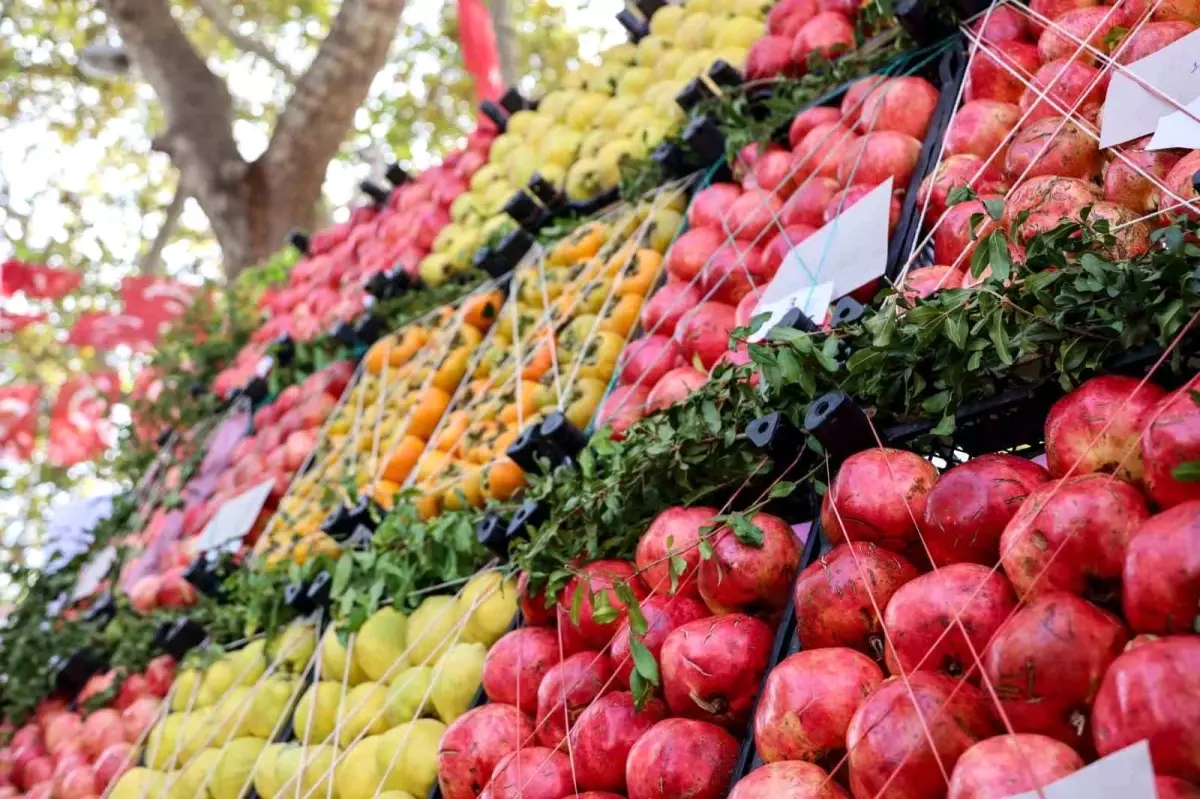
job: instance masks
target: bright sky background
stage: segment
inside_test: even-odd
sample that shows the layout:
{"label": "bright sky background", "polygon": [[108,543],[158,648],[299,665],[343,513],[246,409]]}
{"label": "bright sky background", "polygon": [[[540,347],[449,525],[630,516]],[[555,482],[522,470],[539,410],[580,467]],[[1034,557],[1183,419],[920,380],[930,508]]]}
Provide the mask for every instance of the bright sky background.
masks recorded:
{"label": "bright sky background", "polygon": [[[153,93],[144,84],[139,91],[140,113],[107,128],[102,136],[67,146],[50,131],[47,119],[27,118],[0,124],[0,175],[17,206],[30,217],[30,243],[36,247],[63,235],[63,225],[75,211],[56,201],[37,197],[41,189],[53,182],[84,196],[81,213],[89,228],[75,250],[76,262],[67,265],[85,270],[90,279],[115,285],[125,270],[103,263],[98,241],[125,263],[135,263],[144,245],[157,231],[158,220],[139,216],[136,210],[120,203],[144,177],[103,167],[106,151],[124,147],[137,152],[149,152],[149,141],[141,119],[154,102]],[[576,0],[566,2],[568,25],[603,30],[603,38],[589,37],[580,44],[584,57],[592,59],[600,50],[625,39],[615,16],[624,6],[623,0]],[[215,245],[200,249],[189,242],[168,246],[163,255],[165,272],[192,283],[220,277],[219,253]],[[277,73],[260,64],[248,64],[227,77],[242,102],[263,104],[270,103],[280,90]],[[337,220],[343,218],[369,168],[365,162],[354,166],[334,161],[326,178],[326,196]],[[24,528],[26,497],[0,494],[0,533],[7,542],[20,541]],[[234,132],[243,156],[252,160],[265,149],[270,132],[263,125],[236,124]],[[402,27],[435,25],[441,5],[425,0],[409,0],[402,16]],[[77,494],[92,497],[113,491],[113,485],[88,477],[92,468],[85,464],[74,468],[82,478]],[[195,201],[187,202],[181,224],[196,229],[207,229],[207,222]],[[153,184],[165,180],[169,165],[164,155],[149,159]],[[33,309],[20,301],[0,299],[0,308],[24,314]],[[280,58],[299,71],[305,67],[297,52],[279,51]],[[132,355],[127,350],[113,353],[108,357],[112,366],[128,366]],[[0,229],[0,262],[13,251]],[[418,167],[428,166],[433,160],[427,151],[413,156]],[[116,406],[113,421],[126,422],[129,414],[125,406]],[[57,509],[71,502],[72,496],[54,495],[51,504]],[[437,72],[438,66],[433,58],[418,66],[423,73]],[[375,79],[380,86],[394,79],[386,66]],[[31,563],[41,561],[41,552],[30,551]],[[0,597],[4,595],[5,577],[0,573]],[[0,341],[0,383],[4,374]],[[297,28],[292,41],[299,41]]]}

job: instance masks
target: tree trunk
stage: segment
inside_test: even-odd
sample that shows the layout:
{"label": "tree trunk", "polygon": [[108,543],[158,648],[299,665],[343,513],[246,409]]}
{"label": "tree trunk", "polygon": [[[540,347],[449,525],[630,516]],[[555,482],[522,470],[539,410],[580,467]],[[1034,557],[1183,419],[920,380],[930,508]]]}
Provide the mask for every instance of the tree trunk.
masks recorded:
{"label": "tree trunk", "polygon": [[101,0],[132,59],[163,107],[167,130],[155,139],[154,147],[170,155],[190,193],[208,217],[223,254],[227,277],[274,254],[290,229],[311,227],[329,162],[333,159],[386,56],[399,22],[404,0],[343,0],[327,36],[306,72],[296,81],[293,93],[281,112],[266,151],[250,165],[240,155],[232,134],[232,99],[225,84],[211,72],[172,16],[168,0]]}
{"label": "tree trunk", "polygon": [[524,72],[519,67],[519,55],[515,32],[512,26],[509,0],[487,0],[493,23],[493,27],[496,39],[503,85],[507,87],[516,86]]}

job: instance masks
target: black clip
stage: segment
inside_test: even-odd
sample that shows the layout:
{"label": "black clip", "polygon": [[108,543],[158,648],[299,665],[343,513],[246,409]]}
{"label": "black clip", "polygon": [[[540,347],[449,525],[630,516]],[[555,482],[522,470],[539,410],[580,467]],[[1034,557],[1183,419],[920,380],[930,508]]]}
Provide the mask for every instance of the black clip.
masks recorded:
{"label": "black clip", "polygon": [[365,526],[359,525],[350,536],[340,543],[343,549],[354,551],[366,551],[371,548],[373,540],[373,532]]}
{"label": "black clip", "polygon": [[289,233],[287,241],[293,247],[303,256],[307,257],[310,256],[310,248],[311,244],[310,237],[305,232],[298,230],[294,230]]}
{"label": "black clip", "polygon": [[274,354],[276,362],[282,366],[288,366],[294,359],[296,350],[294,341],[289,334],[283,334],[274,341]]}
{"label": "black clip", "polygon": [[734,66],[723,60],[717,60],[710,68],[707,74],[712,83],[722,89],[732,89],[741,86],[744,80],[743,75]]}
{"label": "black clip", "polygon": [[84,621],[102,628],[106,626],[116,615],[117,607],[111,591],[105,591],[92,605],[84,615]]}
{"label": "black clip", "polygon": [[330,330],[330,336],[346,348],[353,348],[358,344],[358,340],[351,323],[344,321],[340,321]]}
{"label": "black clip", "polygon": [[527,252],[534,246],[535,240],[528,232],[522,229],[517,229],[511,231],[504,236],[494,250],[495,260],[493,265],[499,272],[488,272],[491,276],[497,278],[504,274],[513,271]]}
{"label": "black clip", "polygon": [[252,404],[257,405],[267,398],[269,391],[269,386],[265,378],[261,376],[254,376],[244,384],[241,390],[241,394],[249,399]]}
{"label": "black clip", "polygon": [[540,426],[540,435],[546,446],[559,453],[566,458],[573,458],[587,445],[587,436],[569,420],[565,416],[563,412],[556,410],[544,419]]}
{"label": "black clip", "polygon": [[650,31],[648,24],[641,19],[629,9],[624,9],[617,14],[616,18],[619,24],[627,31],[630,41],[635,44],[648,35]]}
{"label": "black clip", "polygon": [[522,110],[526,110],[532,107],[532,103],[522,95],[516,87],[509,87],[501,97],[498,104],[510,115]]}
{"label": "black clip", "polygon": [[382,320],[367,310],[359,316],[355,321],[353,328],[354,335],[361,343],[369,346],[379,340],[384,334],[384,324]]}
{"label": "black clip", "polygon": [[527,537],[529,533],[529,528],[537,528],[549,520],[550,510],[547,504],[534,500],[527,500],[517,509],[508,525],[506,534],[509,541]]}
{"label": "black clip", "polygon": [[778,411],[754,419],[747,427],[745,432],[748,441],[756,448],[774,457],[792,455],[803,446],[803,435],[787,417]]}
{"label": "black clip", "polygon": [[155,632],[154,641],[155,648],[169,655],[176,660],[181,660],[191,650],[202,644],[207,639],[207,633],[203,627],[189,617],[184,616],[160,625]]}
{"label": "black clip", "polygon": [[159,448],[165,447],[170,442],[173,431],[171,427],[165,427],[159,434],[156,440],[156,443]]}
{"label": "black clip", "polygon": [[283,599],[285,605],[293,609],[298,615],[307,616],[315,610],[316,606],[308,595],[309,585],[301,581],[289,583],[284,590]]}
{"label": "black clip", "polygon": [[685,129],[682,139],[695,158],[702,164],[710,164],[722,160],[725,152],[726,138],[712,119],[707,116],[700,116],[691,120]]}
{"label": "black clip", "polygon": [[502,210],[509,216],[522,228],[533,233],[539,229],[543,214],[542,210],[531,195],[522,190],[517,190],[504,205]]}
{"label": "black clip", "polygon": [[685,85],[677,94],[675,98],[676,103],[685,113],[689,113],[699,104],[716,96],[708,84],[699,78],[694,78]]}
{"label": "black clip", "polygon": [[665,0],[637,0],[635,5],[638,10],[646,20],[650,20],[657,11],[668,4]]}
{"label": "black clip", "polygon": [[57,691],[70,696],[77,695],[89,679],[107,668],[107,661],[98,654],[88,649],[78,649],[68,656],[57,655],[52,656],[48,665],[51,671],[55,672],[54,683]]}
{"label": "black clip", "polygon": [[370,276],[363,286],[365,291],[378,300],[382,300],[386,299],[390,296],[391,286],[387,271],[379,271]]}
{"label": "black clip", "polygon": [[567,202],[565,195],[539,173],[535,173],[529,181],[528,188],[535,198],[550,212],[556,213],[566,206]]}
{"label": "black clip", "polygon": [[[926,46],[941,41],[955,33],[955,27],[923,0],[897,0],[893,7],[893,13],[900,25],[919,46]],[[987,7],[987,3],[980,4],[974,0],[950,0],[960,15],[970,7],[977,5],[979,13]],[[960,18],[968,19],[978,12],[972,12]]]}
{"label": "black clip", "polygon": [[484,100],[479,107],[481,113],[493,122],[498,129],[500,133],[505,133],[507,126],[508,116],[502,108],[494,102],[490,100]]}
{"label": "black clip", "polygon": [[799,308],[793,307],[785,312],[775,326],[778,327],[787,327],[799,330],[808,333],[814,333],[820,330],[820,325],[815,322],[806,315]]}
{"label": "black clip", "polygon": [[316,608],[326,610],[330,607],[331,599],[332,575],[329,571],[321,571],[314,577],[308,587],[307,596]]}
{"label": "black clip", "polygon": [[387,204],[391,192],[370,181],[362,181],[359,185],[360,189],[373,201],[376,206],[383,206]]}
{"label": "black clip", "polygon": [[682,150],[676,142],[667,141],[659,144],[651,153],[651,158],[663,171],[667,176],[676,177],[684,175],[688,170],[686,157]]}
{"label": "black clip", "polygon": [[399,187],[410,181],[410,176],[399,164],[393,163],[387,167],[385,174],[386,179],[395,187]]}
{"label": "black clip", "polygon": [[494,511],[488,511],[483,517],[478,520],[475,527],[476,537],[478,543],[501,559],[506,559],[508,555],[507,521]]}
{"label": "black clip", "polygon": [[526,472],[533,473],[543,473],[541,461],[548,460],[551,471],[565,460],[565,456],[543,437],[540,425],[532,424],[527,426],[506,450],[506,455]]}
{"label": "black clip", "polygon": [[838,468],[845,459],[858,452],[876,447],[877,441],[866,413],[845,392],[829,392],[819,397],[811,404],[806,413],[804,423],[806,431],[815,437],[821,445],[834,468]]}
{"label": "black clip", "polygon": [[865,307],[851,296],[847,295],[843,297],[836,302],[832,311],[832,324],[833,328],[855,323],[861,320],[865,314]]}
{"label": "black clip", "polygon": [[353,531],[354,527],[351,521],[351,509],[344,505],[340,505],[327,515],[322,522],[320,528],[322,532],[336,540],[345,540]]}

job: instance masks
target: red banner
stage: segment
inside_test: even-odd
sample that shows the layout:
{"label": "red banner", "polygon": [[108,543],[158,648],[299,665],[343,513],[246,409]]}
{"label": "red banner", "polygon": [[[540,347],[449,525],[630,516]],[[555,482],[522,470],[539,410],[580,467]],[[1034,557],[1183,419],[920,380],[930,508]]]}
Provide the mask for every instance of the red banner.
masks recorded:
{"label": "red banner", "polygon": [[128,314],[113,314],[102,312],[84,312],[78,319],[68,334],[68,343],[75,346],[90,346],[99,350],[110,350],[121,344],[127,345],[134,349],[150,349],[158,336],[161,321]]}
{"label": "red banner", "polygon": [[483,0],[458,0],[459,40],[463,55],[464,66],[473,77],[477,101],[497,100],[504,92],[500,70],[498,48],[492,20],[488,9]]}
{"label": "red banner", "polygon": [[24,329],[29,326],[43,321],[47,318],[46,314],[39,314],[25,315],[0,311],[0,334],[14,334]]}
{"label": "red banner", "polygon": [[51,414],[48,459],[54,466],[67,467],[94,458],[114,443],[114,430],[107,418],[110,405],[118,396],[119,385],[116,371],[105,371],[68,379],[60,388]]}
{"label": "red banner", "polygon": [[121,296],[126,314],[141,317],[149,321],[156,322],[171,320],[183,314],[195,299],[195,289],[170,279],[150,276],[124,277],[121,286]]}
{"label": "red banner", "polygon": [[10,296],[22,291],[28,298],[45,299],[59,299],[75,290],[80,285],[82,278],[81,272],[29,264],[13,259],[0,263],[0,296]]}
{"label": "red banner", "polygon": [[15,384],[0,387],[0,455],[20,460],[28,460],[32,454],[36,433],[38,403],[40,395],[40,386],[29,384]]}

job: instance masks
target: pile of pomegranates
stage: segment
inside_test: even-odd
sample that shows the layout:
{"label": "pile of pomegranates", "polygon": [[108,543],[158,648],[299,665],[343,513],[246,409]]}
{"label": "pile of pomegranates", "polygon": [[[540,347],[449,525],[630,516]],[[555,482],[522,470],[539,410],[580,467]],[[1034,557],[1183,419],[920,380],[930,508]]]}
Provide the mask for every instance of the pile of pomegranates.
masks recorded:
{"label": "pile of pomegranates", "polygon": [[[160,702],[167,694],[175,675],[175,662],[165,654],[152,661],[143,672],[129,675],[122,680],[113,699],[106,707],[88,712],[69,709],[62,698],[46,699],[39,705],[33,718],[16,730],[9,729],[6,743],[0,749],[0,799],[13,799],[21,796],[32,799],[94,799],[103,795],[136,760],[135,746],[157,718]],[[109,672],[89,680],[74,702],[80,709],[96,694],[110,689],[118,674]]]}
{"label": "pile of pomegranates", "polygon": [[748,79],[757,80],[779,76],[798,77],[808,70],[811,54],[832,60],[856,47],[855,25],[861,6],[847,0],[779,0],[772,8],[767,18],[766,34],[753,45],[747,55],[745,69]]}
{"label": "pile of pomegranates", "polygon": [[733,798],[902,796],[916,799],[1006,797],[1046,786],[1098,758],[1147,739],[1161,796],[1200,796],[1200,636],[1195,635],[1200,581],[1200,483],[1181,480],[1178,466],[1200,460],[1200,407],[1194,381],[1174,393],[1130,377],[1102,376],[1087,382],[1055,403],[1045,421],[1045,463],[1011,454],[983,454],[939,473],[928,460],[909,451],[881,448],[860,452],[845,460],[822,499],[821,525],[834,548],[800,573],[793,588],[799,650],[776,665],[766,677],[752,725],[757,753],[768,765],[740,781]]}
{"label": "pile of pomegranates", "polygon": [[[1117,67],[1149,56],[1193,31],[1200,22],[1200,7],[1192,0],[1151,9],[1133,0],[1111,3],[1034,0],[1027,5],[1005,2],[994,5],[972,26],[978,42],[966,72],[962,102],[944,136],[942,161],[922,183],[918,206],[923,211],[924,229],[933,236],[934,265],[909,272],[905,287],[914,296],[925,296],[940,288],[970,287],[979,281],[968,272],[977,241],[997,229],[1007,233],[1012,261],[1023,263],[1028,239],[1067,220],[1080,222],[1087,207],[1090,221],[1107,220],[1116,241],[1105,255],[1131,259],[1149,250],[1151,230],[1172,218],[1156,210],[1173,206],[1172,215],[1180,213],[1179,202],[1197,197],[1190,180],[1200,165],[1200,153],[1179,149],[1148,150],[1149,136],[1106,149],[1099,148],[1099,116],[1111,74]],[[947,201],[955,188],[970,186],[979,197],[952,205]],[[1003,212],[998,220],[988,215],[983,201],[1003,201]]]}

